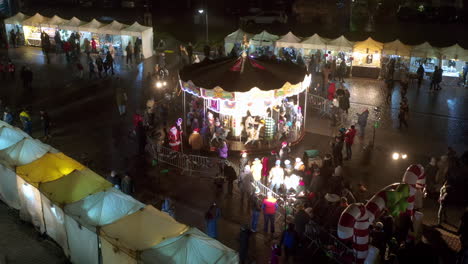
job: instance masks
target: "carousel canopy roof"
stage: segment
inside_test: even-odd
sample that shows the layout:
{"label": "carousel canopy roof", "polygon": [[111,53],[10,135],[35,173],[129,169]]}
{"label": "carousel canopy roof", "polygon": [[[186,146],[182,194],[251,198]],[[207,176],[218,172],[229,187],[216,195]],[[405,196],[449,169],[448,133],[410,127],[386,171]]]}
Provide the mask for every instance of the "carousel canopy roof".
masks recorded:
{"label": "carousel canopy roof", "polygon": [[24,20],[28,19],[30,17],[20,12],[15,15],[11,17],[5,19],[4,22],[6,24],[22,24]]}
{"label": "carousel canopy roof", "polygon": [[23,21],[23,25],[30,26],[34,26],[38,27],[42,24],[48,23],[47,22],[51,19],[43,16],[38,13],[35,14],[35,15]]}
{"label": "carousel canopy roof", "polygon": [[411,46],[406,45],[401,42],[401,41],[397,39],[397,40],[391,42],[385,43],[384,44],[382,53],[389,55],[393,55],[404,56],[409,57],[411,53]]}
{"label": "carousel canopy roof", "polygon": [[180,73],[180,78],[186,82],[191,81],[195,85],[201,88],[210,89],[219,87],[228,92],[247,92],[256,87],[264,91],[279,89],[283,87],[288,82],[291,84],[297,84],[303,81],[306,75],[306,69],[296,64],[264,58],[253,59],[248,57],[244,58],[241,57],[237,58],[226,58],[215,60],[210,60],[206,59],[202,62],[185,67]]}
{"label": "carousel canopy roof", "polygon": [[292,32],[288,32],[287,34],[283,36],[278,40],[276,42],[276,47],[290,47],[299,48],[302,46],[298,43],[301,41],[299,37],[295,36]]}
{"label": "carousel canopy roof", "polygon": [[464,61],[468,61],[468,50],[466,50],[461,47],[457,44],[454,45],[449,47],[443,48],[441,50],[442,55],[446,57],[443,59],[458,59]]}

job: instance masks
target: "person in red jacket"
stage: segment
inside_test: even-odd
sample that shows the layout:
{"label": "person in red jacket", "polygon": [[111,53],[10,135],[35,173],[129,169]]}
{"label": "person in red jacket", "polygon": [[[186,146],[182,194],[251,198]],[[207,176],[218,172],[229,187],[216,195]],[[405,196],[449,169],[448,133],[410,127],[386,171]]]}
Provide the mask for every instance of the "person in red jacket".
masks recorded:
{"label": "person in red jacket", "polygon": [[328,87],[328,92],[327,99],[331,101],[333,101],[333,100],[335,97],[336,88],[335,83],[330,83]]}
{"label": "person in red jacket", "polygon": [[262,208],[264,215],[264,232],[266,233],[268,230],[268,226],[270,223],[270,230],[272,234],[275,232],[275,215],[278,207],[277,200],[273,197],[271,192],[268,192],[267,196],[268,197],[263,200]]}
{"label": "person in red jacket", "polygon": [[351,148],[354,142],[354,139],[356,134],[356,130],[354,125],[353,125],[346,131],[345,136],[346,154],[346,158],[344,159],[348,160],[351,159],[352,153],[352,148]]}

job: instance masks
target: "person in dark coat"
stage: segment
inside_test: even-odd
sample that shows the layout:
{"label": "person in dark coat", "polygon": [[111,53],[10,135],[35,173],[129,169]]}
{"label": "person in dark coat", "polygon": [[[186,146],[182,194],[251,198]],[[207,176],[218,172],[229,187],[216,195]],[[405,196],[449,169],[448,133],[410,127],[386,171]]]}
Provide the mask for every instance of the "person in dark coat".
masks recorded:
{"label": "person in dark coat", "polygon": [[357,113],[358,118],[358,122],[357,122],[359,127],[359,131],[360,137],[364,137],[365,133],[365,128],[366,128],[369,115],[369,111],[367,108],[361,113]]}
{"label": "person in dark coat", "polygon": [[294,223],[295,229],[298,234],[299,238],[299,242],[304,241],[305,237],[305,230],[306,226],[309,222],[311,219],[309,215],[305,212],[304,207],[302,204],[298,206],[298,210],[295,216],[294,217]]}
{"label": "person in dark coat", "polygon": [[132,195],[134,192],[134,187],[133,182],[131,178],[127,172],[123,178],[122,177],[121,184],[121,191],[126,194],[128,195]]}
{"label": "person in dark coat", "polygon": [[47,112],[43,110],[41,110],[40,113],[40,117],[43,129],[44,134],[44,138],[46,139],[50,138],[50,126],[51,124],[49,116]]}
{"label": "person in dark coat", "polygon": [[335,137],[335,142],[332,143],[332,148],[333,158],[334,164],[335,166],[342,165],[343,159],[342,151],[343,147],[343,142],[339,136]]}
{"label": "person in dark coat", "polygon": [[250,237],[252,233],[252,232],[248,227],[248,225],[245,225],[241,227],[239,239],[239,263],[242,264],[247,263],[248,256],[249,242]]}
{"label": "person in dark coat", "polygon": [[295,229],[294,224],[290,223],[285,231],[283,231],[281,238],[281,244],[284,248],[285,256],[285,262],[288,263],[289,259],[294,257],[295,256],[299,238],[298,234]]}
{"label": "person in dark coat", "polygon": [[109,176],[107,176],[106,180],[110,182],[115,188],[120,189],[121,185],[121,181],[120,177],[117,173],[117,172],[113,170],[111,172]]}
{"label": "person in dark coat", "polygon": [[220,217],[220,209],[217,205],[216,203],[213,203],[205,214],[206,228],[206,232],[209,237],[216,239],[218,235],[217,228],[217,222]]}
{"label": "person in dark coat", "polygon": [[224,168],[224,175],[227,180],[228,184],[228,194],[231,195],[232,195],[233,191],[233,183],[237,178],[237,174],[234,168],[230,165],[225,165]]}
{"label": "person in dark coat", "polygon": [[145,151],[146,143],[146,129],[144,126],[142,121],[139,121],[136,128],[136,134],[138,146],[138,151],[139,155],[144,155]]}
{"label": "person in dark coat", "polygon": [[425,72],[424,67],[420,64],[417,70],[418,86],[418,88],[421,87],[422,81],[424,77]]}

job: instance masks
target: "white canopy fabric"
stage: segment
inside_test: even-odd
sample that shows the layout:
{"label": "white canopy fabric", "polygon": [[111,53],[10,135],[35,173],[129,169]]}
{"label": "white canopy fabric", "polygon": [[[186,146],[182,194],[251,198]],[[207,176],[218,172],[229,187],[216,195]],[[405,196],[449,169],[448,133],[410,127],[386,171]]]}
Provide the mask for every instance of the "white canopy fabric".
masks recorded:
{"label": "white canopy fabric", "polygon": [[46,24],[51,19],[43,16],[38,13],[35,14],[35,15],[23,21],[23,25],[27,26],[31,26],[40,27],[41,24]]}
{"label": "white canopy fabric", "polygon": [[176,237],[167,239],[153,247],[142,252],[141,257],[145,264],[157,264],[161,263],[172,264],[197,264],[201,263],[220,264],[235,264],[239,263],[238,254],[233,250],[225,246],[218,241],[209,237],[198,229],[194,228],[190,228],[188,231],[181,235]]}
{"label": "white canopy fabric", "polygon": [[17,183],[17,176],[15,172],[11,169],[4,165],[0,164],[0,199],[4,202],[9,206],[15,209],[20,210],[20,200],[18,192]]}
{"label": "white canopy fabric", "polygon": [[432,47],[428,42],[425,42],[419,45],[413,46],[411,53],[411,56],[414,57],[426,58],[435,57],[439,57],[440,55],[440,51],[436,48]]}
{"label": "white canopy fabric", "polygon": [[352,52],[354,44],[345,37],[342,35],[336,39],[330,40],[327,41],[327,50],[339,51],[348,52]]}
{"label": "white canopy fabric", "polygon": [[324,39],[317,34],[314,34],[314,35],[305,39],[300,43],[303,49],[326,49],[327,45],[325,39]]}
{"label": "white canopy fabric", "polygon": [[301,40],[299,37],[295,36],[292,32],[288,32],[287,34],[283,36],[278,40],[277,40],[275,45],[279,48],[284,47],[290,47],[297,48],[301,48],[301,45],[299,44]]}
{"label": "white canopy fabric", "polygon": [[120,23],[117,21],[115,20],[109,24],[99,28],[99,33],[113,35],[121,35],[121,30],[124,28],[128,27],[128,25]]}
{"label": "white canopy fabric", "polygon": [[44,221],[46,228],[46,234],[50,237],[61,246],[66,256],[69,256],[68,239],[65,227],[65,215],[63,211],[60,207],[55,205],[45,196],[41,194],[42,205]]}
{"label": "white canopy fabric", "polygon": [[73,218],[66,214],[65,217],[65,224],[67,236],[69,237],[68,243],[70,255],[70,259],[72,263],[76,263],[99,264],[99,253],[98,238],[97,234],[91,231],[77,222]]}
{"label": "white canopy fabric", "polygon": [[381,53],[383,48],[383,43],[375,41],[370,37],[364,41],[356,42],[353,48],[353,51],[357,52],[366,53]]}
{"label": "white canopy fabric", "polygon": [[95,19],[94,19],[90,21],[90,22],[78,27],[79,31],[89,32],[96,33],[100,33],[100,28],[106,25],[100,22]]}
{"label": "white canopy fabric", "polygon": [[28,135],[22,131],[16,128],[4,126],[5,127],[0,127],[0,150],[2,150],[8,148],[17,143],[25,138],[29,138],[29,135]]}
{"label": "white canopy fabric", "polygon": [[233,32],[226,36],[224,40],[225,46],[225,50],[226,54],[229,54],[237,42],[238,43],[242,43],[243,41],[244,36],[246,36],[248,41],[249,40],[250,40],[252,36],[252,34],[244,32],[242,29],[239,29],[234,32]]}
{"label": "white canopy fabric", "polygon": [[81,224],[88,227],[90,230],[94,230],[94,227],[110,224],[127,215],[132,214],[145,206],[142,203],[112,187],[105,191],[94,194],[89,196],[84,199],[74,203],[69,204],[65,206],[65,212],[74,218]]}
{"label": "white canopy fabric", "polygon": [[259,46],[273,46],[275,42],[279,39],[279,36],[271,34],[264,30],[260,33],[256,35],[253,36],[250,40],[250,45]]}
{"label": "white canopy fabric", "polygon": [[25,138],[9,147],[0,151],[0,159],[4,160],[5,163],[11,166],[20,166],[28,164],[40,158],[48,152],[56,153],[58,151],[48,145],[44,144],[38,140],[33,139],[29,138]]}
{"label": "white canopy fabric", "polygon": [[462,47],[457,44],[455,44],[455,45],[441,49],[441,53],[443,57],[443,59],[457,59],[463,61],[468,61],[468,50],[463,49]]}
{"label": "white canopy fabric", "polygon": [[82,21],[79,19],[75,17],[73,17],[66,23],[65,23],[59,26],[60,29],[68,30],[73,31],[78,31],[80,26],[81,26],[88,23],[89,22]]}
{"label": "white canopy fabric", "polygon": [[400,56],[409,57],[411,54],[411,46],[403,44],[400,40],[396,40],[391,42],[385,43],[384,44],[383,48],[382,53],[386,55],[396,55]]}
{"label": "white canopy fabric", "polygon": [[24,180],[20,177],[17,176],[17,185],[20,203],[20,219],[31,223],[38,229],[41,234],[45,232],[45,226],[41,199],[41,195],[37,188],[29,184]]}
{"label": "white canopy fabric", "polygon": [[124,35],[137,37],[141,37],[142,41],[142,53],[144,57],[144,58],[148,58],[152,56],[153,54],[153,29],[154,28],[141,25],[137,22],[135,22],[135,23],[121,30],[121,35]]}
{"label": "white canopy fabric", "polygon": [[58,17],[60,16],[54,15],[51,19],[46,22],[41,24],[42,27],[52,27],[50,28],[58,27],[65,24],[69,22],[70,21],[65,19]]}
{"label": "white canopy fabric", "polygon": [[28,16],[20,12],[15,15],[11,17],[7,18],[4,20],[4,24],[23,24],[23,21],[31,17],[29,16]]}

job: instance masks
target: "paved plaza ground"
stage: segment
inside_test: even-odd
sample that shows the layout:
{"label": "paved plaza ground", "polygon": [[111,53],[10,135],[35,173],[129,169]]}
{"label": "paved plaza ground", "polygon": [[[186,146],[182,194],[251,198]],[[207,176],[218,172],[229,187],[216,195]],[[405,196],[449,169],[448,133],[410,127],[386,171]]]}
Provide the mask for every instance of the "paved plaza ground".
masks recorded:
{"label": "paved plaza ground", "polygon": [[[176,219],[181,222],[204,230],[204,214],[212,201],[217,201],[222,210],[222,218],[219,224],[219,240],[233,249],[239,248],[237,238],[241,224],[249,222],[250,216],[245,204],[240,204],[237,189],[232,197],[216,193],[213,181],[208,175],[181,175],[179,170],[170,168],[168,173],[160,173],[166,167],[153,166],[148,160],[136,157],[136,143],[129,135],[132,128],[131,118],[135,110],[142,108],[147,97],[153,92],[154,86],[146,80],[145,75],[153,69],[155,57],[138,64],[127,65],[117,57],[116,76],[89,80],[86,70],[84,80],[78,79],[75,65],[67,64],[63,55],[51,55],[51,64],[47,65],[40,50],[36,48],[20,48],[8,51],[0,50],[0,57],[10,57],[19,69],[24,65],[28,65],[34,73],[33,92],[24,91],[20,81],[1,81],[0,98],[4,105],[16,109],[26,106],[31,108],[33,119],[33,137],[42,138],[38,111],[44,109],[48,111],[52,121],[52,138],[46,142],[81,162],[86,158],[92,161],[88,166],[105,177],[112,169],[130,172],[136,183],[136,197],[144,202],[158,205],[161,197],[169,196],[175,201]],[[365,108],[382,107],[382,124],[376,131],[375,145],[370,157],[362,149],[371,140],[372,126],[368,125],[364,140],[358,139],[353,147],[353,158],[344,165],[345,178],[354,184],[364,183],[372,194],[388,184],[400,181],[407,166],[412,163],[427,164],[431,156],[438,157],[446,152],[447,146],[452,146],[459,154],[468,149],[468,91],[457,86],[455,80],[445,79],[442,90],[436,93],[428,93],[428,79],[419,90],[414,84],[408,91],[410,116],[408,129],[398,129],[397,117],[400,99],[398,86],[393,93],[391,103],[385,103],[385,91],[382,81],[356,78],[346,79],[346,85],[351,91],[351,109],[345,124],[353,123],[357,112]],[[435,229],[437,204],[435,200],[426,199],[424,208],[425,240],[430,247],[437,248],[445,259],[449,261],[460,246],[455,232],[462,212],[461,207],[455,205],[449,209],[449,225]],[[305,149],[318,149],[323,154],[330,152],[329,143],[336,130],[328,120],[309,108],[304,141],[293,149],[294,155],[301,156]],[[251,239],[250,256],[259,263],[265,263],[269,256],[269,246],[273,238],[259,232]],[[122,117],[118,115],[114,91],[118,87],[125,87],[129,98],[128,114]],[[181,115],[181,95],[171,106],[170,123]],[[395,151],[408,153],[408,160],[393,161],[390,156]],[[27,247],[20,243],[5,245],[15,251],[28,251]],[[0,223],[0,234],[11,227]],[[16,241],[18,236],[5,233],[9,240]],[[14,221],[10,224],[20,229],[27,228]],[[36,254],[55,255],[46,249]],[[81,59],[86,66],[86,56],[82,55]],[[368,124],[372,124],[373,112]],[[39,246],[41,242],[30,242]],[[170,54],[168,61],[174,61]],[[235,153],[231,159],[238,159]],[[264,220],[260,220],[261,228]]]}

